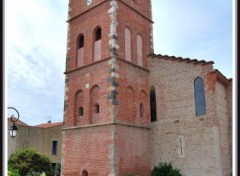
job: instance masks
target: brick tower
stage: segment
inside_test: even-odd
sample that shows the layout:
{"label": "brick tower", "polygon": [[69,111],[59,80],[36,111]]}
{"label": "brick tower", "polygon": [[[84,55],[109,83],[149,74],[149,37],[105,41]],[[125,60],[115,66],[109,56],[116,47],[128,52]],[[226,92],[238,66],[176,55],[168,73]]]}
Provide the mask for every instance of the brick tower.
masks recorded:
{"label": "brick tower", "polygon": [[150,132],[149,90],[148,79],[149,76],[147,55],[153,52],[152,36],[151,4],[150,0],[69,0],[68,38],[66,68],[64,115],[62,171],[62,176],[85,176],[89,175],[96,176],[123,176],[130,173],[145,176],[149,175],[151,169]]}

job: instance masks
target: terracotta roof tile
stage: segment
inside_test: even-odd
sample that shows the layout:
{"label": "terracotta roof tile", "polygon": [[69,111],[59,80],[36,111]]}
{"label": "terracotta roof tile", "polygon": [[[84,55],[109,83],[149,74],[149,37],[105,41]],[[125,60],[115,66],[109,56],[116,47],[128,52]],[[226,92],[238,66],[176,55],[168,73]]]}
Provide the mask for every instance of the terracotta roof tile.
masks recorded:
{"label": "terracotta roof tile", "polygon": [[48,128],[55,127],[63,125],[63,122],[57,122],[55,123],[45,123],[37,125],[34,127],[44,128]]}
{"label": "terracotta roof tile", "polygon": [[[15,122],[16,125],[20,125],[27,126],[29,125],[25,123],[19,119],[17,120],[18,119],[14,117],[13,118],[14,122],[16,119],[17,121]],[[12,123],[11,118],[10,116],[8,119],[8,122]]]}
{"label": "terracotta roof tile", "polygon": [[161,59],[174,61],[183,62],[197,64],[205,64],[203,65],[210,64],[214,64],[214,62],[212,61],[199,60],[195,59],[185,58],[173,56],[164,55],[158,54],[159,55],[154,54],[150,54],[152,55],[149,55],[149,57]]}

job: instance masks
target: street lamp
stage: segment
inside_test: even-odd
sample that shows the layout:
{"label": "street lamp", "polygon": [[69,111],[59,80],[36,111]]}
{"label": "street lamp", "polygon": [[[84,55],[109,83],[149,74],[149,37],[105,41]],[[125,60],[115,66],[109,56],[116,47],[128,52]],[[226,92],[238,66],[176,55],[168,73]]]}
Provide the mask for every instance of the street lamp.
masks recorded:
{"label": "street lamp", "polygon": [[19,115],[20,116],[18,111],[14,108],[12,107],[8,107],[8,109],[12,109],[16,111],[17,113],[17,118],[13,116],[15,115],[11,115],[11,118],[12,124],[9,128],[9,132],[11,137],[13,138],[17,135],[18,129],[16,125],[15,126],[15,121],[16,123],[19,119]]}

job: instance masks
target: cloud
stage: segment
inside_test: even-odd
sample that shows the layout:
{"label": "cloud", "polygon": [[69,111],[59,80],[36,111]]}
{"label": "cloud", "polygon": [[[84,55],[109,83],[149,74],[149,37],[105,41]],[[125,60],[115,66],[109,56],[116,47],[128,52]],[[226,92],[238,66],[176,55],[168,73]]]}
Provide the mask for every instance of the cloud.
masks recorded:
{"label": "cloud", "polygon": [[7,93],[8,91],[8,106],[12,106],[17,108],[21,115],[21,120],[26,122],[31,125],[35,125],[41,123],[46,122],[50,116],[57,121],[62,120],[63,112],[64,83],[65,57],[66,53],[67,25],[64,19],[67,19],[67,2],[62,1],[57,3],[54,3],[47,0],[35,1],[27,0],[19,1],[7,0],[5,6],[5,57],[7,70],[8,86]]}

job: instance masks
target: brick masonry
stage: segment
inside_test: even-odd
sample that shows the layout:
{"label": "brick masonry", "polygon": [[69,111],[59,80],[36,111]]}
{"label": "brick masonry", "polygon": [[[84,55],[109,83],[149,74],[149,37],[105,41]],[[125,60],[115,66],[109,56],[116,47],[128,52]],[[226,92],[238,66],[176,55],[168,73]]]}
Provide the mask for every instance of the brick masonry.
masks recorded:
{"label": "brick masonry", "polygon": [[[152,168],[161,161],[171,162],[182,171],[184,176],[220,175],[229,176],[231,171],[231,81],[226,78],[217,70],[213,70],[213,62],[200,61],[153,54],[152,24],[151,5],[150,0],[94,0],[88,7],[85,1],[69,0],[68,37],[66,67],[63,140],[62,155],[62,176],[69,176],[82,175],[82,171],[86,170],[90,176],[124,176],[131,173],[140,176],[149,176]],[[194,80],[198,77],[203,77],[206,103],[206,115],[200,116],[195,116],[194,87]],[[151,122],[150,111],[150,97],[149,93],[152,86],[156,89],[157,113],[157,122]],[[96,36],[96,30],[101,27],[101,50],[97,53],[101,59],[94,62],[94,44]],[[78,67],[77,62],[78,39],[80,35],[84,35],[84,52],[82,65]],[[131,62],[125,58],[125,28],[130,29],[131,51]],[[138,66],[137,55],[137,38],[139,34],[143,40],[143,66]],[[83,110],[80,114],[79,109]]]}

